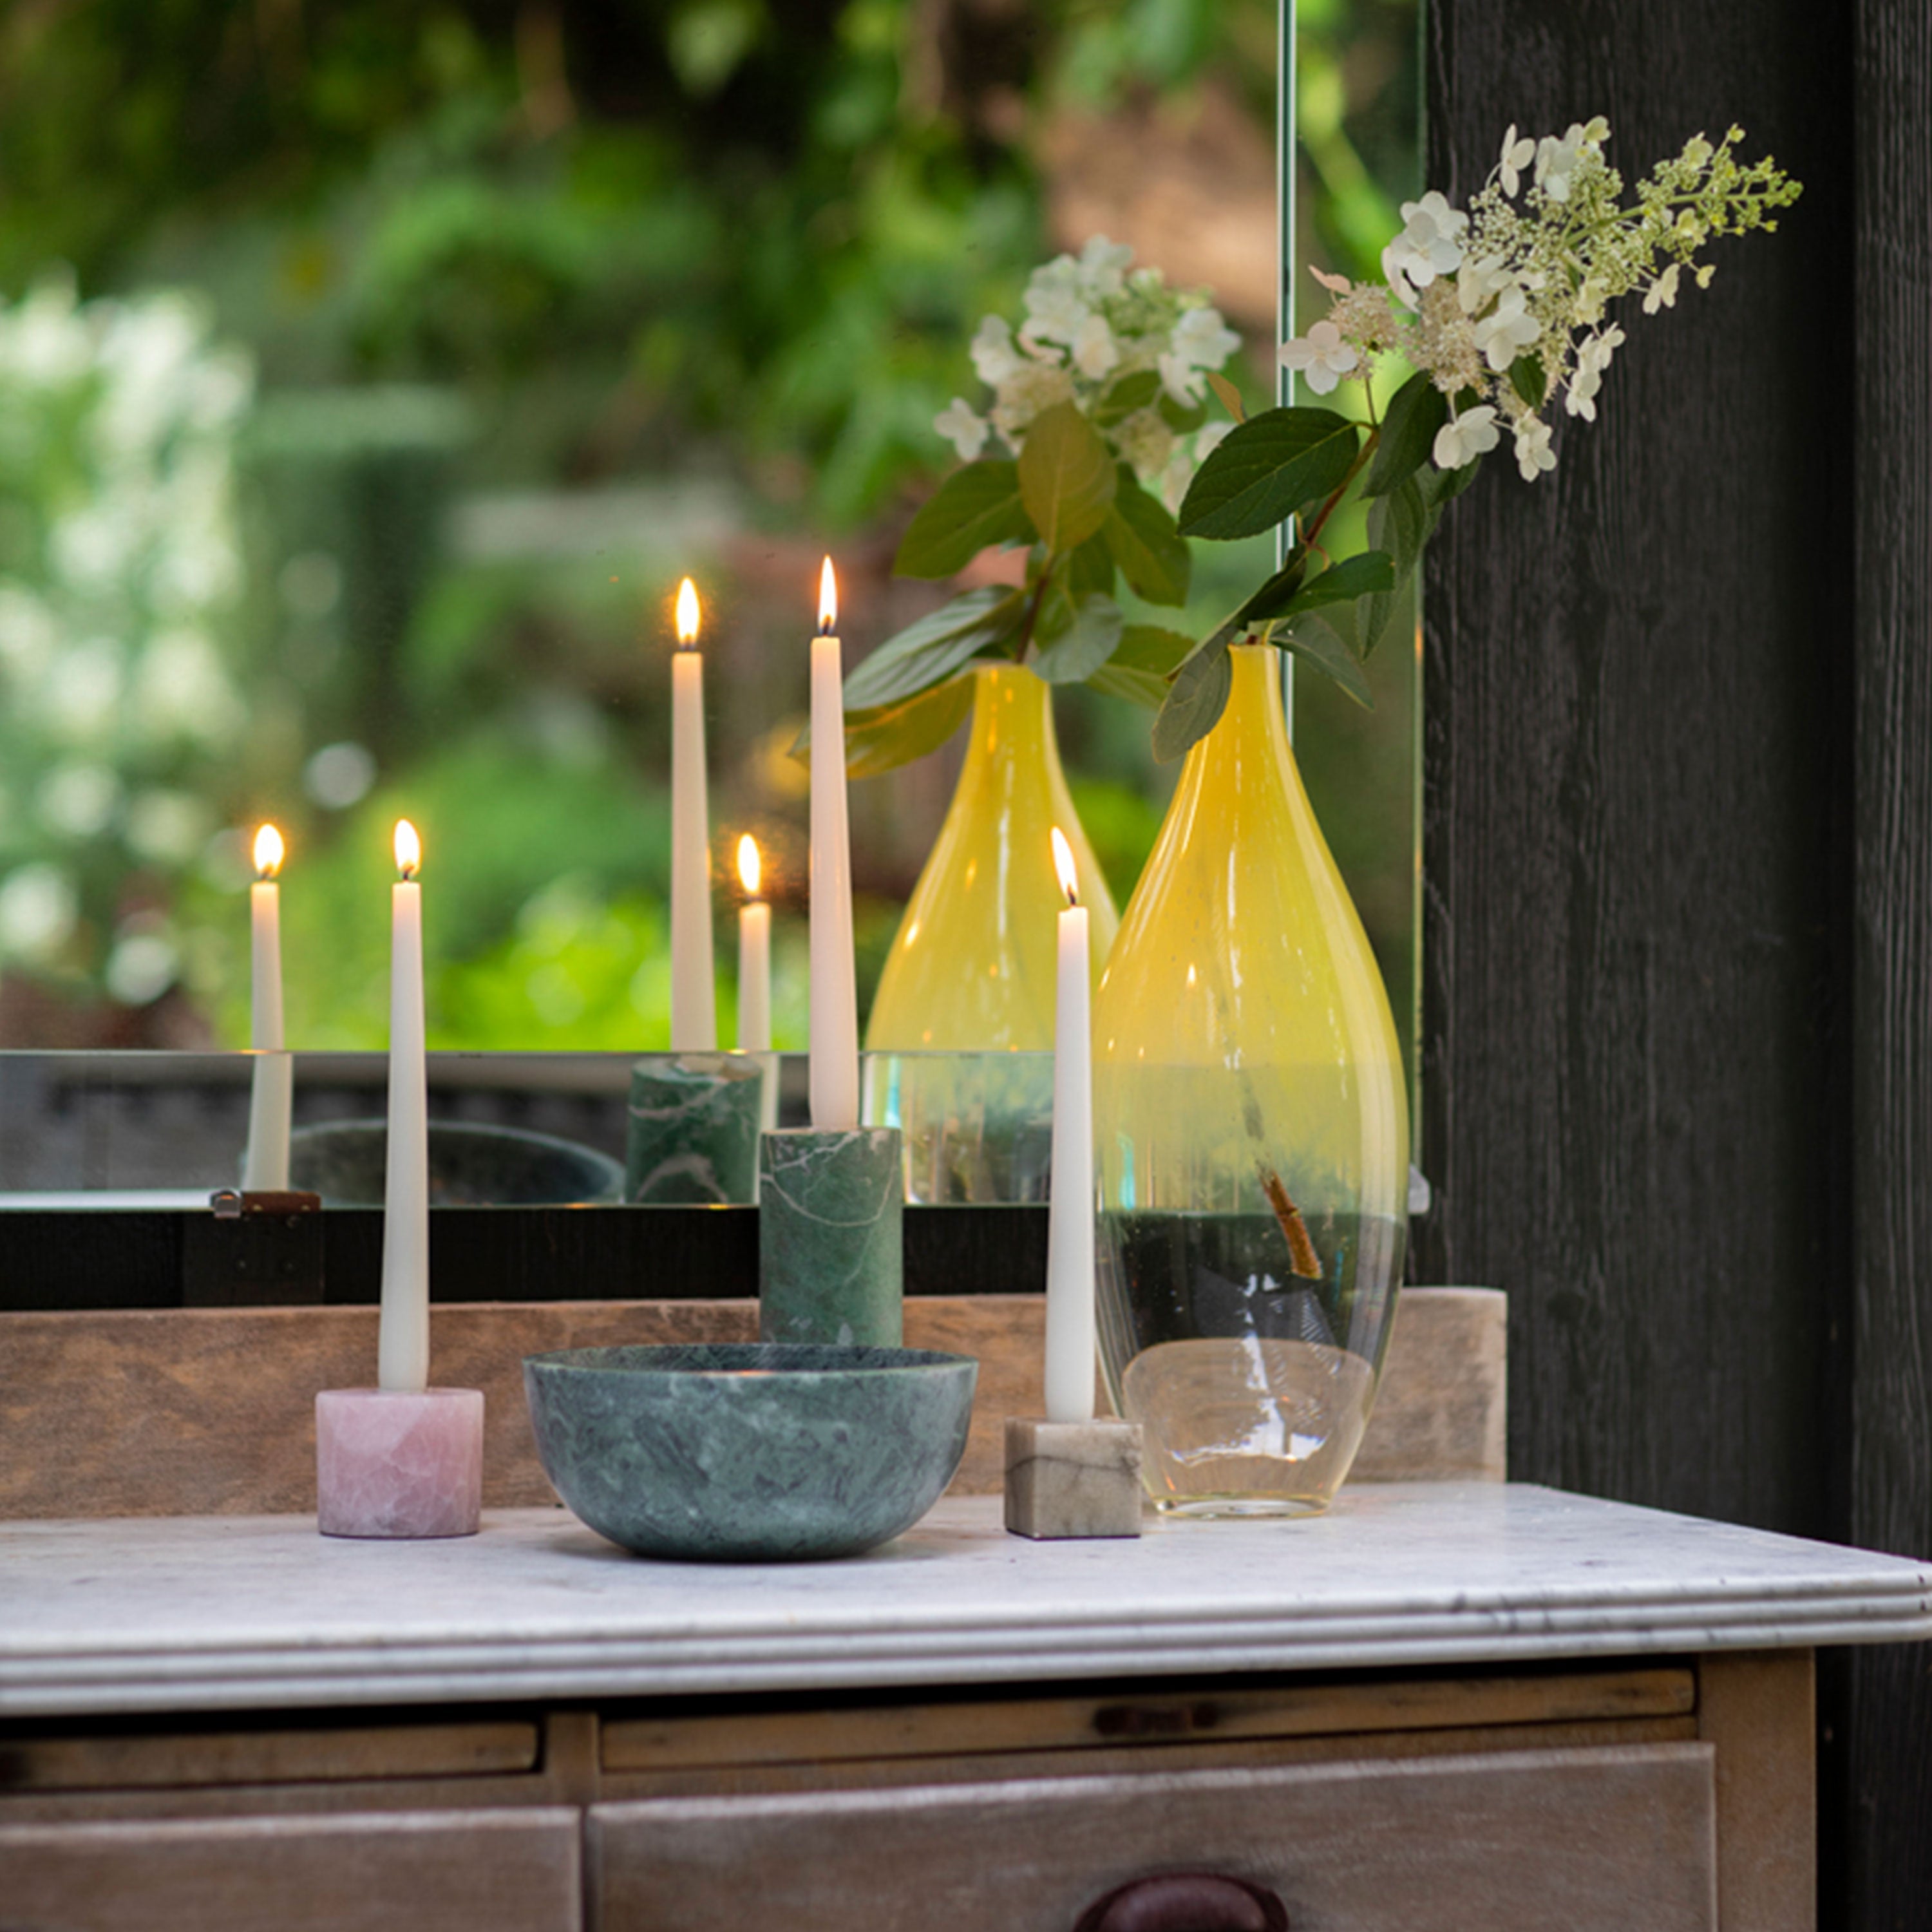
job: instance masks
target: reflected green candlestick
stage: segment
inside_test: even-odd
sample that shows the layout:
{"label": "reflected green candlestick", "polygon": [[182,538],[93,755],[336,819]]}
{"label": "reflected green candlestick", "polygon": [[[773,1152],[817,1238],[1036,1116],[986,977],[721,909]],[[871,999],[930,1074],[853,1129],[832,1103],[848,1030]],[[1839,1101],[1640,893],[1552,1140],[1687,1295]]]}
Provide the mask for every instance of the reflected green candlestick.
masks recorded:
{"label": "reflected green candlestick", "polygon": [[763,1094],[769,1057],[693,1053],[638,1062],[632,1070],[628,1112],[625,1198],[633,1204],[748,1204],[755,1198],[758,1140],[763,1124]]}
{"label": "reflected green candlestick", "polygon": [[760,1142],[760,1337],[766,1341],[898,1347],[902,1340],[902,1231],[904,1194],[901,1134],[893,1128],[860,1127],[848,1130],[786,1130],[764,1133]]}

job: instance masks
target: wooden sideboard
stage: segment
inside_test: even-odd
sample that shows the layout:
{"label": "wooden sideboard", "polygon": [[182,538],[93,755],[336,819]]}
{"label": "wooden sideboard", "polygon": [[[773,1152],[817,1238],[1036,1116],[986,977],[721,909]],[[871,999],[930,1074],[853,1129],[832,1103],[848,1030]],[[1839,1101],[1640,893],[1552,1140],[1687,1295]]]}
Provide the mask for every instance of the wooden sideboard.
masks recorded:
{"label": "wooden sideboard", "polygon": [[1816,1645],[1932,1635],[1932,1570],[1924,1566],[1513,1485],[1454,1484],[1353,1487],[1318,1521],[1154,1524],[1139,1541],[1036,1546],[1003,1534],[994,1498],[949,1498],[910,1534],[868,1557],[826,1566],[687,1568],[628,1558],[556,1510],[497,1512],[475,1540],[414,1545],[330,1542],[302,1518],[14,1522],[0,1537],[0,1926],[74,1932],[110,1927],[450,1932],[722,1932],[746,1924],[1070,1932],[1110,1892],[1179,1871],[1216,1874],[1221,1886],[1177,1918],[1148,1892],[1118,1927],[1264,1927],[1266,1895],[1299,1932],[1714,1928],[1786,1932],[1813,1923],[1811,1653]]}

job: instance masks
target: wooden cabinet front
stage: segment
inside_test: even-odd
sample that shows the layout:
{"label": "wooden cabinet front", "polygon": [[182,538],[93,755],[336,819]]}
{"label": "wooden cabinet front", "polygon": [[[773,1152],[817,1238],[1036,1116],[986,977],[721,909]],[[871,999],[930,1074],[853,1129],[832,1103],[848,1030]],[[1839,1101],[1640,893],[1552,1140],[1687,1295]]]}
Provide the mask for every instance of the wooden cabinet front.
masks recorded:
{"label": "wooden cabinet front", "polygon": [[796,1932],[1072,1932],[1087,1907],[1126,1882],[1168,1870],[1220,1873],[1280,1898],[1290,1927],[1330,1932],[1712,1932],[1717,1923],[1712,1748],[1679,1744],[943,1786],[724,1798],[670,1799],[592,1807],[586,1840],[594,1932],[735,1932],[755,1920]]}

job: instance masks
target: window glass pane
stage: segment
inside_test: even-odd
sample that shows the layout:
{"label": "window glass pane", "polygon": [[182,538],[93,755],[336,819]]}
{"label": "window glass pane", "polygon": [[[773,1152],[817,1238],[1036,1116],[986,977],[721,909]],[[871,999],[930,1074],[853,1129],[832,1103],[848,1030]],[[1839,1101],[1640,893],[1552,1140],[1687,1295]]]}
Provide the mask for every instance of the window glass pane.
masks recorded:
{"label": "window glass pane", "polygon": [[[0,171],[0,1044],[242,1045],[248,1036],[247,841],[264,818],[288,836],[282,898],[290,1044],[317,1048],[382,1043],[392,821],[406,812],[424,832],[432,1040],[446,1046],[637,1048],[666,1040],[669,600],[686,572],[704,593],[714,850],[722,879],[741,830],[760,838],[776,908],[774,1024],[781,1046],[805,1036],[803,771],[794,760],[819,555],[838,559],[848,664],[947,593],[890,574],[906,520],[955,459],[932,423],[955,395],[983,402],[967,346],[982,314],[1015,315],[1030,268],[1102,232],[1216,300],[1246,342],[1238,380],[1255,404],[1273,394],[1274,0],[1142,0],[1018,6],[976,0],[689,0],[655,10],[572,3],[232,7],[104,1],[25,15],[11,27]],[[1389,0],[1302,0],[1300,233],[1334,266],[1368,267],[1414,166],[1414,13]],[[1369,721],[1303,685],[1298,742],[1401,1007],[1413,982],[1413,665],[1386,645]],[[1174,776],[1150,760],[1146,713],[1077,690],[1058,706],[1077,804],[1124,902]],[[958,745],[853,790],[862,1002],[945,807]],[[1200,545],[1188,626],[1217,622],[1265,559]],[[722,1034],[730,1039],[730,894],[719,890]]]}

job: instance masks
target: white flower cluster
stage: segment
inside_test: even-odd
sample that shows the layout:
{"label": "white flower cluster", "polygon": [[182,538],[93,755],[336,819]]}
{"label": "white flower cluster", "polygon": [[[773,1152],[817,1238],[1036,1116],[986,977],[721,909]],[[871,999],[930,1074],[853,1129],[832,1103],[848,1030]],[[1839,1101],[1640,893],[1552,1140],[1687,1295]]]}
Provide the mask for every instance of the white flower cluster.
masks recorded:
{"label": "white flower cluster", "polygon": [[[10,507],[0,569],[0,959],[94,970],[115,996],[138,1002],[164,991],[179,964],[154,911],[88,902],[102,879],[135,867],[164,878],[200,859],[218,827],[206,781],[242,736],[248,712],[224,645],[224,626],[242,589],[243,563],[232,476],[234,437],[252,399],[253,374],[245,358],[212,342],[208,316],[188,296],[164,292],[82,304],[68,281],[52,280],[0,310],[0,491]],[[100,951],[83,961],[70,947],[77,932],[99,936]]]}
{"label": "white flower cluster", "polygon": [[1798,188],[1767,160],[1746,167],[1732,152],[1743,133],[1733,127],[1715,146],[1700,134],[1639,184],[1634,206],[1622,204],[1622,178],[1604,158],[1610,126],[1600,116],[1538,140],[1508,128],[1496,165],[1466,212],[1434,190],[1401,207],[1404,226],[1382,254],[1384,283],[1354,286],[1339,277],[1318,275],[1336,299],[1328,316],[1280,349],[1280,359],[1318,394],[1330,394],[1344,378],[1370,379],[1378,356],[1392,352],[1429,376],[1450,404],[1432,453],[1438,469],[1458,469],[1496,448],[1507,429],[1521,475],[1528,481],[1556,466],[1549,414],[1560,399],[1566,414],[1594,422],[1604,378],[1624,332],[1606,320],[1610,302],[1640,289],[1646,314],[1674,305],[1684,272],[1707,286],[1713,271],[1695,261],[1696,249],[1716,236],[1776,226],[1772,212],[1796,199]]}
{"label": "white flower cluster", "polygon": [[986,316],[970,346],[976,374],[994,392],[991,409],[983,415],[959,397],[934,422],[965,462],[976,460],[994,434],[1016,454],[1034,418],[1052,405],[1070,400],[1089,415],[1125,377],[1150,370],[1159,379],[1148,400],[1116,420],[1102,420],[1100,430],[1118,458],[1131,464],[1138,479],[1176,508],[1198,463],[1232,425],[1220,422],[1190,431],[1175,428],[1168,415],[1191,413],[1203,399],[1205,372],[1219,370],[1240,342],[1203,296],[1169,289],[1157,268],[1131,269],[1132,249],[1096,236],[1077,257],[1063,254],[1034,272],[1023,296],[1024,318],[1016,333],[1004,316]]}

